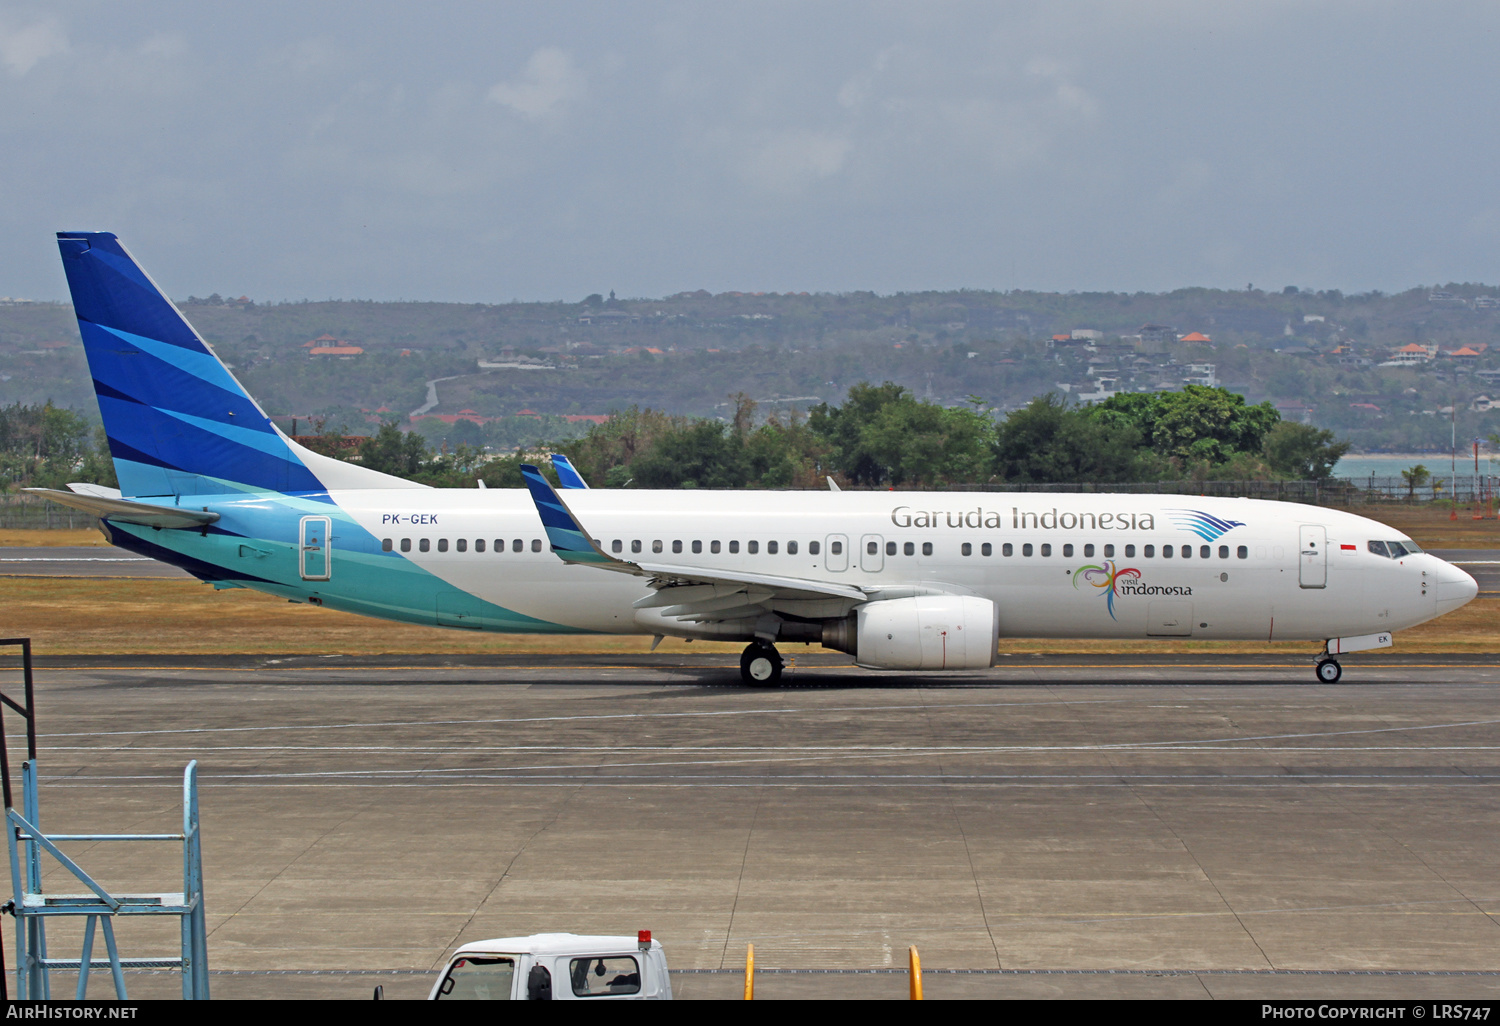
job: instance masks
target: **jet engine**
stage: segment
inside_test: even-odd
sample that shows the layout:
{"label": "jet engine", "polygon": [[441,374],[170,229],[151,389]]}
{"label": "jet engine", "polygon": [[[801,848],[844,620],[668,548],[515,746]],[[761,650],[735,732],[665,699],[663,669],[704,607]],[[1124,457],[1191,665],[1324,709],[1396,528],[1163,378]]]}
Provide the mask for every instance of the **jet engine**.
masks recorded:
{"label": "jet engine", "polygon": [[848,619],[823,624],[822,645],[854,655],[860,666],[883,669],[930,670],[986,668],[995,664],[999,622],[997,605],[988,599],[969,596],[933,595],[871,602],[858,608]]}

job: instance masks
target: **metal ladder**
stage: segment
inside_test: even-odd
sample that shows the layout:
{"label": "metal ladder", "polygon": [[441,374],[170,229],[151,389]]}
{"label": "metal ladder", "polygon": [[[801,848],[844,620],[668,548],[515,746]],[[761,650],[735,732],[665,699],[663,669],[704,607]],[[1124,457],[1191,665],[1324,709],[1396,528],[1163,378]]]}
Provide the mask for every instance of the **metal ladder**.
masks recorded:
{"label": "metal ladder", "polygon": [[[0,781],[3,785],[16,931],[17,1000],[50,1000],[50,970],[77,969],[76,1000],[84,1000],[91,969],[109,967],[117,999],[127,999],[123,968],[180,968],[184,999],[209,999],[196,760],[183,771],[183,832],[168,834],[45,834],[40,826],[39,792],[35,737],[35,715],[29,639],[0,639],[0,645],[21,645],[26,694],[24,707],[0,692]],[[59,842],[99,842],[128,841],[181,842],[183,878],[180,892],[112,894],[58,847]],[[119,916],[176,916],[180,918],[181,952],[177,957],[121,958],[113,924]],[[22,766],[22,808],[18,812],[13,803],[2,707],[12,708],[27,722],[28,757]],[[82,950],[77,960],[48,957],[45,921],[55,916],[85,917]],[[87,889],[87,893],[51,893],[42,888],[43,853],[52,857]],[[92,958],[96,927],[103,931],[107,959]]]}

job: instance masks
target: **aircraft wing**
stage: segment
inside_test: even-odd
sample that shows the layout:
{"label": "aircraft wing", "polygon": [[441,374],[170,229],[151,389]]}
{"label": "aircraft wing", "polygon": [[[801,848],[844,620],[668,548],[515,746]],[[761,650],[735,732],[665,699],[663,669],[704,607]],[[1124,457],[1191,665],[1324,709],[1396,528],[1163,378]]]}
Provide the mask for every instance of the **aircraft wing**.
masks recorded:
{"label": "aircraft wing", "polygon": [[646,578],[657,593],[635,602],[636,608],[663,607],[661,615],[706,621],[738,618],[765,611],[771,604],[835,599],[851,603],[869,601],[870,595],[862,588],[794,577],[623,559],[606,553],[585,530],[558,493],[534,467],[523,464],[522,473],[536,505],[553,551],[565,562],[586,565]]}
{"label": "aircraft wing", "polygon": [[65,491],[43,488],[24,488],[25,492],[36,494],[55,502],[112,520],[152,527],[175,529],[201,528],[220,519],[220,514],[204,510],[148,504],[120,498],[118,491],[97,486],[85,486],[89,491]]}

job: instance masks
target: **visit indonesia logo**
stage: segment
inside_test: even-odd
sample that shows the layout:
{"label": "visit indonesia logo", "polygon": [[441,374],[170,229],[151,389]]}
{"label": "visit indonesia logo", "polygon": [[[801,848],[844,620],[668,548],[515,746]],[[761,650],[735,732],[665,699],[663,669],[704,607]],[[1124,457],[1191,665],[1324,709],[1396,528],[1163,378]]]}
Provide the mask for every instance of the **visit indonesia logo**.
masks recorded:
{"label": "visit indonesia logo", "polygon": [[1077,589],[1081,578],[1090,585],[1102,591],[1106,601],[1108,612],[1112,619],[1116,619],[1114,606],[1117,593],[1121,592],[1121,584],[1130,584],[1140,580],[1141,572],[1138,568],[1120,568],[1111,560],[1107,560],[1101,565],[1088,565],[1081,567],[1073,574],[1073,586]]}

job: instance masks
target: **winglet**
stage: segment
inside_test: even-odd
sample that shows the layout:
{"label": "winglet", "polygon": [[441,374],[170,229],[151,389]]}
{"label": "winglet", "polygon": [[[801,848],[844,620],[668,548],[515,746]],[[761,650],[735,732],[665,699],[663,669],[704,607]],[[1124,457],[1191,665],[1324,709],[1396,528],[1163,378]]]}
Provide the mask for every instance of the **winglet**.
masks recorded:
{"label": "winglet", "polygon": [[567,563],[618,564],[623,562],[607,555],[592,541],[558,494],[535,466],[523,464],[521,470],[548,537],[552,550]]}
{"label": "winglet", "polygon": [[561,454],[550,454],[550,460],[558,476],[560,484],[563,489],[589,489],[588,485],[567,457]]}

